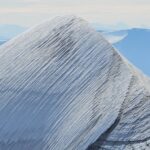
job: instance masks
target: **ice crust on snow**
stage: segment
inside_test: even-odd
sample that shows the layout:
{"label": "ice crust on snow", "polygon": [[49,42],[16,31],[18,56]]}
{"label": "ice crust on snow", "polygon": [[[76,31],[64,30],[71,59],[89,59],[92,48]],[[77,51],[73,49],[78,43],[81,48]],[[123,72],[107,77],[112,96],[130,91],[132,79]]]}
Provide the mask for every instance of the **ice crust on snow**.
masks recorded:
{"label": "ice crust on snow", "polygon": [[77,17],[71,16],[67,17],[58,17],[50,21],[45,22],[31,29],[10,41],[0,47],[0,130],[0,149],[5,150],[9,149],[14,150],[77,150],[94,149],[128,149],[133,146],[140,147],[142,143],[147,148],[150,134],[150,84],[149,79],[145,76],[117,52],[102,36],[89,26],[87,22]]}

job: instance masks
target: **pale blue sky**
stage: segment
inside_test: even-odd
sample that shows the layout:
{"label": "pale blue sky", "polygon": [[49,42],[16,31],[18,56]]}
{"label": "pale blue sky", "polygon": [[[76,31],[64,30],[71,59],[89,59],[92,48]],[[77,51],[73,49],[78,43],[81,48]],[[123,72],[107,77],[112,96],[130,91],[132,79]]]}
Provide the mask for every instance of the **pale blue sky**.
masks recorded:
{"label": "pale blue sky", "polygon": [[150,27],[150,0],[0,0],[0,24],[16,24],[26,26],[31,26],[40,22],[44,20],[50,19],[56,16],[61,15],[74,14],[82,17],[89,21],[89,22],[96,23],[113,25],[114,24],[123,23],[129,26],[136,27]]}

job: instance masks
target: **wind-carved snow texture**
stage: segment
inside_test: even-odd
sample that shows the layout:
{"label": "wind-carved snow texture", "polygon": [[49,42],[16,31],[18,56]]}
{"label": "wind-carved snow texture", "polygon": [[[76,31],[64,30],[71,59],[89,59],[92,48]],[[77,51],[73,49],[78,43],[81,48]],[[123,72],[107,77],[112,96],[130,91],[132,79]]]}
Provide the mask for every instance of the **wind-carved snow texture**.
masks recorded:
{"label": "wind-carved snow texture", "polygon": [[150,131],[150,81],[135,68],[124,59],[107,41],[89,26],[87,22],[77,17],[70,16],[68,17],[59,17],[51,21],[48,21],[31,29],[23,34],[8,42],[0,47],[0,139],[0,150],[80,150],[90,149],[94,150],[109,149],[129,149],[135,147],[134,149],[150,147],[149,141]]}

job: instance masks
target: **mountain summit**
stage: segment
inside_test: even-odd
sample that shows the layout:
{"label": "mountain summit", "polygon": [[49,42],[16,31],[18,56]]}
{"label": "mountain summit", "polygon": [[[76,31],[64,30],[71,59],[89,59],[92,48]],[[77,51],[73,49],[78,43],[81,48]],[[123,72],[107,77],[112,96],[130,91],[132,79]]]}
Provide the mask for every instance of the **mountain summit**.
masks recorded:
{"label": "mountain summit", "polygon": [[66,17],[58,17],[50,21],[45,22],[31,29],[6,43],[0,47],[0,130],[0,150],[7,150],[9,149],[14,150],[84,150],[88,149],[93,150],[109,149],[114,150],[120,150],[133,148],[137,149],[142,147],[150,149],[150,80],[134,67],[113,48],[102,36],[89,26],[87,22],[79,18],[72,16]]}

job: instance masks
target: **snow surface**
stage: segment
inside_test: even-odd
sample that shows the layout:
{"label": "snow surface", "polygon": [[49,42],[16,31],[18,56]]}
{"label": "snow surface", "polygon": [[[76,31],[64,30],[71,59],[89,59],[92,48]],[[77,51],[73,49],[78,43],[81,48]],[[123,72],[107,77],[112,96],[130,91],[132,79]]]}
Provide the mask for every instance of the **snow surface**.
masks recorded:
{"label": "snow surface", "polygon": [[73,150],[98,149],[129,149],[129,145],[141,146],[140,143],[147,145],[150,133],[150,82],[148,78],[143,75],[115,50],[102,36],[89,26],[87,22],[79,18],[71,16],[65,17],[58,17],[50,21],[45,22],[31,29],[10,41],[0,47],[0,139],[0,149],[7,150]]}

